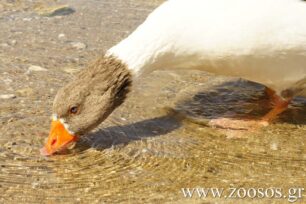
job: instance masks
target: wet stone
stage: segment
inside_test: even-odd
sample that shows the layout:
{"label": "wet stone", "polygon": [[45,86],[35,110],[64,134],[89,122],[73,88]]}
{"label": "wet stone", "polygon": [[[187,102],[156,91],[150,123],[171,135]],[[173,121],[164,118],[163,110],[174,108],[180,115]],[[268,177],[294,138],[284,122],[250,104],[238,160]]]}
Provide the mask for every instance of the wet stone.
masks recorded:
{"label": "wet stone", "polygon": [[30,71],[38,72],[45,71],[49,71],[47,69],[40,66],[33,65],[29,67],[28,70],[28,71],[32,72]]}
{"label": "wet stone", "polygon": [[55,16],[60,16],[69,15],[75,12],[75,9],[72,8],[68,5],[58,5],[60,6],[48,7],[40,7],[36,9],[37,14],[41,15],[42,16],[52,17]]}
{"label": "wet stone", "polygon": [[9,44],[7,43],[1,43],[0,46],[4,48],[10,47],[9,46]]}
{"label": "wet stone", "polygon": [[17,44],[17,40],[10,40],[8,43],[9,45],[14,46]]}
{"label": "wet stone", "polygon": [[67,73],[72,74],[76,73],[80,71],[79,69],[71,68],[64,68],[63,71]]}
{"label": "wet stone", "polygon": [[20,89],[15,92],[20,96],[25,97],[26,97],[30,96],[34,94],[34,90],[31,88],[22,88],[24,89]]}
{"label": "wet stone", "polygon": [[72,42],[71,45],[72,47],[78,50],[83,50],[87,48],[87,45],[85,43],[79,42]]}
{"label": "wet stone", "polygon": [[5,78],[3,81],[4,83],[8,85],[13,82],[13,80],[9,78]]}
{"label": "wet stone", "polygon": [[62,33],[58,35],[58,39],[64,41],[62,40],[66,40],[66,35],[63,33]]}
{"label": "wet stone", "polygon": [[12,99],[16,98],[16,95],[12,94],[0,94],[0,99]]}
{"label": "wet stone", "polygon": [[32,18],[24,18],[21,20],[26,21],[32,21]]}

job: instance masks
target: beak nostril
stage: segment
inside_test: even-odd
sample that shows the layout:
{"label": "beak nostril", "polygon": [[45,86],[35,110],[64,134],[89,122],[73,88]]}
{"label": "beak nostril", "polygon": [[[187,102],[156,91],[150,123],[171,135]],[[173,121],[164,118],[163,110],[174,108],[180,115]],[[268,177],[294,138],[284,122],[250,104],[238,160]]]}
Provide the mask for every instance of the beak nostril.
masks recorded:
{"label": "beak nostril", "polygon": [[57,139],[53,139],[51,143],[51,147],[52,146],[56,143]]}

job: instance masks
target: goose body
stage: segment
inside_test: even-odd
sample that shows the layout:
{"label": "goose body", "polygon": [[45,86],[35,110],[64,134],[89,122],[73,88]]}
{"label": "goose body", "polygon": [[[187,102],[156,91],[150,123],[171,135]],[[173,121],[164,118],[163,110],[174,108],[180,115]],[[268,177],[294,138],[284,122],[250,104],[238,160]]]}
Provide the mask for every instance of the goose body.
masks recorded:
{"label": "goose body", "polygon": [[145,21],[128,37],[107,51],[107,53],[86,69],[82,70],[76,78],[58,91],[53,104],[53,119],[48,140],[41,152],[45,155],[50,155],[62,149],[82,135],[94,128],[109,116],[115,108],[121,105],[130,89],[133,81],[143,75],[159,69],[197,69],[221,75],[236,76],[265,85],[268,89],[275,106],[270,112],[263,117],[262,121],[269,121],[286,109],[291,99],[295,96],[306,96],[306,3],[301,0],[169,0],[152,12]]}
{"label": "goose body", "polygon": [[[298,0],[191,0],[169,0],[163,4],[149,15],[145,22],[141,25],[129,36],[121,42],[108,50],[107,55],[112,55],[125,62],[136,76],[151,72],[157,69],[198,69],[218,74],[239,77],[263,84],[279,93],[293,86],[298,82],[304,80],[305,84],[306,72],[306,2]],[[306,95],[305,90],[294,93],[298,95]]]}

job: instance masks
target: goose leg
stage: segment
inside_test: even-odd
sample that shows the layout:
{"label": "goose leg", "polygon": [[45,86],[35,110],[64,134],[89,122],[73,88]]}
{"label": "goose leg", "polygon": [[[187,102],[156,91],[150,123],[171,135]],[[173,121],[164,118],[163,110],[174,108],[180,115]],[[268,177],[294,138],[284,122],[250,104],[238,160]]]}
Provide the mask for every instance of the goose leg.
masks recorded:
{"label": "goose leg", "polygon": [[290,102],[292,98],[286,99],[284,99],[279,96],[275,94],[274,93],[272,100],[273,100],[272,102],[274,106],[273,109],[269,112],[262,118],[263,124],[273,121],[276,117],[287,109]]}
{"label": "goose leg", "polygon": [[275,91],[267,87],[266,86],[264,91],[266,95],[270,98],[273,98],[275,94]]}
{"label": "goose leg", "polygon": [[287,109],[290,102],[292,98],[286,99],[284,99],[276,94],[272,89],[266,88],[265,92],[269,97],[274,108],[270,111],[265,115],[264,115],[260,121],[256,120],[245,120],[241,119],[223,118],[214,119],[209,122],[210,126],[218,128],[223,129],[225,134],[229,136],[230,135],[235,135],[230,137],[234,138],[241,137],[244,137],[240,135],[243,135],[241,131],[246,131],[255,130],[260,127],[262,126],[266,126],[272,121],[280,114]]}

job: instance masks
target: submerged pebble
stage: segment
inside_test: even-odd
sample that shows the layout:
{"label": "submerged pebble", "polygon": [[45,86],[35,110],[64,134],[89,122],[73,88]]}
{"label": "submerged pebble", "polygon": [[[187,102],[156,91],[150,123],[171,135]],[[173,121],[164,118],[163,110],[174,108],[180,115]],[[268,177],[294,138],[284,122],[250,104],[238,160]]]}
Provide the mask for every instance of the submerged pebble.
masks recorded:
{"label": "submerged pebble", "polygon": [[71,44],[73,48],[77,49],[78,50],[82,50],[86,48],[88,46],[84,43],[80,42],[72,42]]}
{"label": "submerged pebble", "polygon": [[12,46],[15,46],[17,44],[17,40],[10,40],[8,44]]}
{"label": "submerged pebble", "polygon": [[80,71],[80,69],[72,68],[64,68],[63,71],[67,73],[72,74],[76,73]]}
{"label": "submerged pebble", "polygon": [[0,97],[0,99],[11,99],[16,98],[16,95],[12,94],[1,94]]}
{"label": "submerged pebble", "polygon": [[34,65],[33,65],[29,67],[28,70],[29,71],[41,72],[42,71],[49,71],[47,69],[40,66]]}
{"label": "submerged pebble", "polygon": [[61,40],[65,40],[66,39],[66,35],[64,33],[60,33],[58,36],[58,39]]}
{"label": "submerged pebble", "polygon": [[52,17],[55,16],[62,16],[71,14],[75,12],[75,9],[74,9],[68,5],[61,5],[57,6],[45,7],[40,7],[36,8],[37,15],[38,14],[42,16]]}
{"label": "submerged pebble", "polygon": [[30,96],[34,94],[34,90],[31,88],[22,88],[24,89],[20,89],[16,91],[17,94],[24,97]]}

